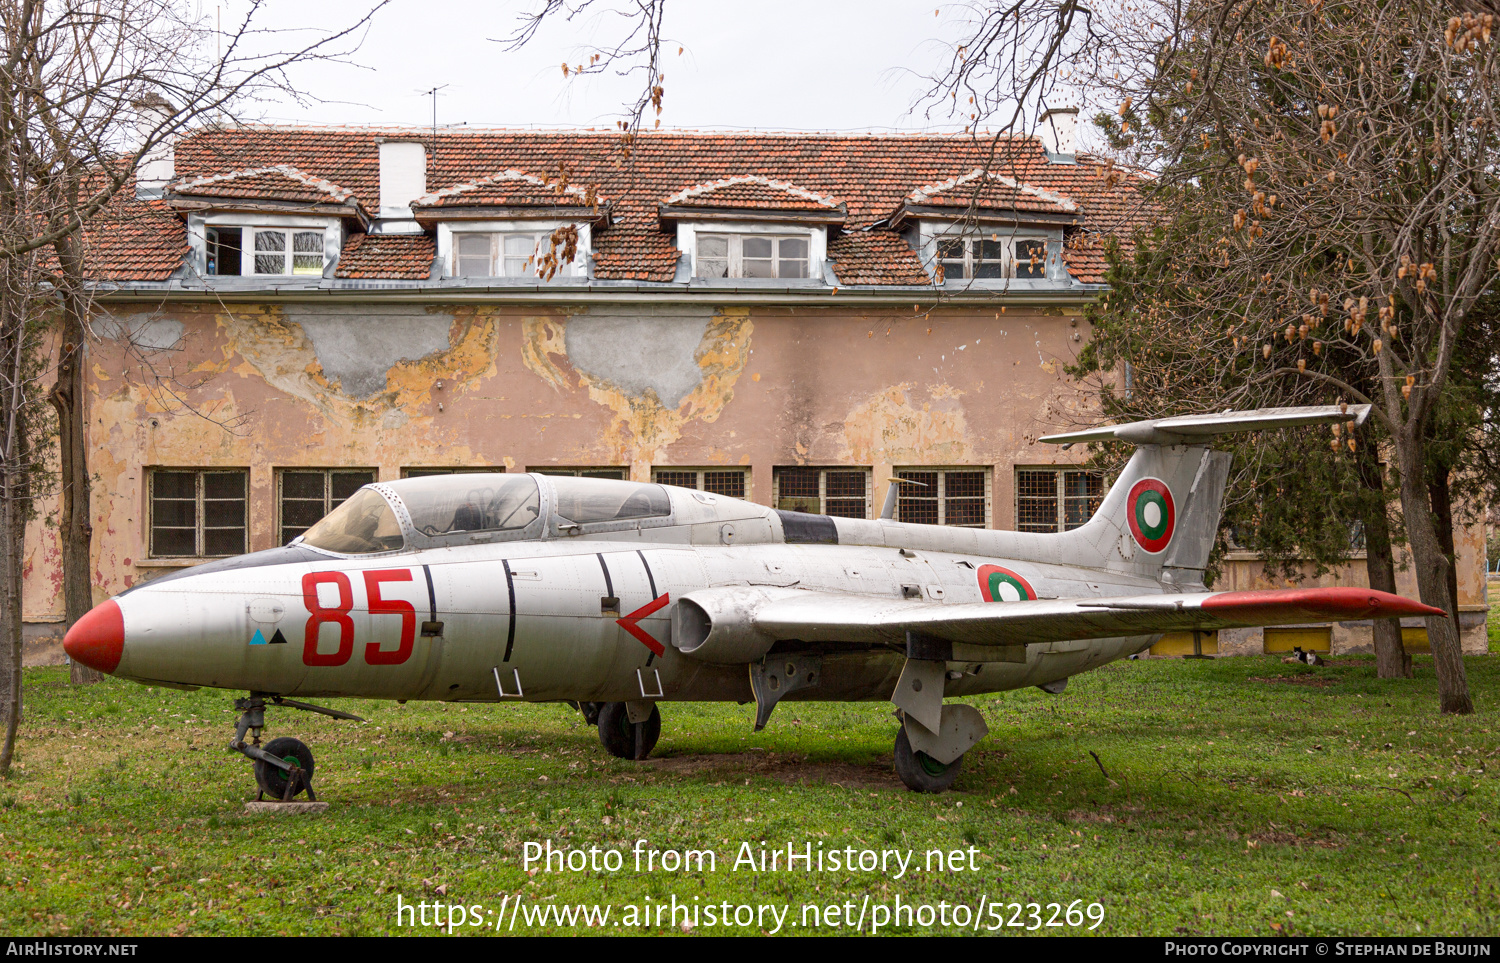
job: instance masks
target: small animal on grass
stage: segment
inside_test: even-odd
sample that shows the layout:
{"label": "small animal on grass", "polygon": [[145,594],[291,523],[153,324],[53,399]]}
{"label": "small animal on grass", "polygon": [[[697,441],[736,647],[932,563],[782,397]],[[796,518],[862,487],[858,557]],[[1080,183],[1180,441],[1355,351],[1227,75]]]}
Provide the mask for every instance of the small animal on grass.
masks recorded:
{"label": "small animal on grass", "polygon": [[1306,652],[1299,647],[1294,647],[1293,654],[1283,659],[1283,663],[1290,664],[1301,663],[1314,666],[1327,665],[1326,660],[1323,659],[1314,652]]}

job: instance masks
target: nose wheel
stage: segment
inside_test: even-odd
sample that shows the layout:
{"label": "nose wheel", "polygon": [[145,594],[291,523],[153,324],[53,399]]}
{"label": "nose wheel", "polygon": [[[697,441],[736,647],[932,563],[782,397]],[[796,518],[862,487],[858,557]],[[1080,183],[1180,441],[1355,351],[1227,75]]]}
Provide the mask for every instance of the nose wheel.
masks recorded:
{"label": "nose wheel", "polygon": [[295,738],[281,736],[261,746],[265,709],[270,705],[309,711],[335,718],[362,721],[358,716],[337,710],[260,693],[251,693],[249,698],[235,700],[234,707],[242,711],[236,726],[236,733],[228,748],[245,756],[252,761],[260,799],[289,802],[304,793],[312,802],[317,800],[312,784],[315,762],[311,751],[306,744]]}
{"label": "nose wheel", "polygon": [[894,755],[896,772],[903,783],[910,789],[917,792],[936,793],[945,792],[956,780],[962,767],[962,754],[949,763],[943,763],[925,753],[913,748],[904,727],[898,731],[895,743]]}
{"label": "nose wheel", "polygon": [[601,744],[613,756],[624,759],[643,760],[648,756],[658,741],[661,725],[661,716],[655,704],[649,704],[649,713],[642,703],[604,703],[598,710],[597,723]]}

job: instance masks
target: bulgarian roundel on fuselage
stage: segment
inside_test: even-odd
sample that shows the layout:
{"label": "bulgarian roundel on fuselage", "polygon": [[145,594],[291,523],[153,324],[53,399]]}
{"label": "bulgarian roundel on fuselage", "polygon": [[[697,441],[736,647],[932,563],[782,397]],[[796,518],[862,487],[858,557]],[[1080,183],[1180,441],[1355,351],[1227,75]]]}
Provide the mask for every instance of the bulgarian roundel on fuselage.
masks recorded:
{"label": "bulgarian roundel on fuselage", "polygon": [[997,565],[987,564],[979,567],[977,576],[983,599],[988,602],[1007,601],[1028,601],[1037,599],[1037,593],[1027,580],[1012,570]]}
{"label": "bulgarian roundel on fuselage", "polygon": [[1157,554],[1165,550],[1174,532],[1176,519],[1174,501],[1170,490],[1164,481],[1156,478],[1145,478],[1133,484],[1127,499],[1127,517],[1130,530],[1135,541],[1146,553]]}

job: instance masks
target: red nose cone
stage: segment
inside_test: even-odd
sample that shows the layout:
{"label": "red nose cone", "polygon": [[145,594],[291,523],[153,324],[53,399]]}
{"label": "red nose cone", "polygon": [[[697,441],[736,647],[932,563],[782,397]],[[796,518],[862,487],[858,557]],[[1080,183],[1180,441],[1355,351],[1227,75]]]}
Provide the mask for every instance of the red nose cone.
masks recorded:
{"label": "red nose cone", "polygon": [[123,615],[117,603],[112,600],[98,605],[82,617],[67,633],[64,640],[64,648],[69,657],[93,669],[106,673],[113,673],[118,666],[121,658],[124,640]]}

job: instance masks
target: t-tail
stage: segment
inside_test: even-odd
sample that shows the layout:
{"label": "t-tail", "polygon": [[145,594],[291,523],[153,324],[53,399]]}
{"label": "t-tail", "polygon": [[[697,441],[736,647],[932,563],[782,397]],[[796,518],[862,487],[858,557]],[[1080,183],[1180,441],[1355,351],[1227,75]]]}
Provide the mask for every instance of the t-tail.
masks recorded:
{"label": "t-tail", "polygon": [[1133,443],[1139,446],[1089,522],[1061,537],[1073,542],[1065,547],[1063,557],[1077,560],[1105,558],[1105,568],[1144,575],[1184,588],[1201,585],[1218,527],[1231,456],[1211,449],[1215,436],[1279,428],[1347,422],[1362,424],[1370,413],[1370,406],[1331,406],[1260,409],[1157,419],[1046,436],[1040,441],[1062,445],[1115,440]]}

